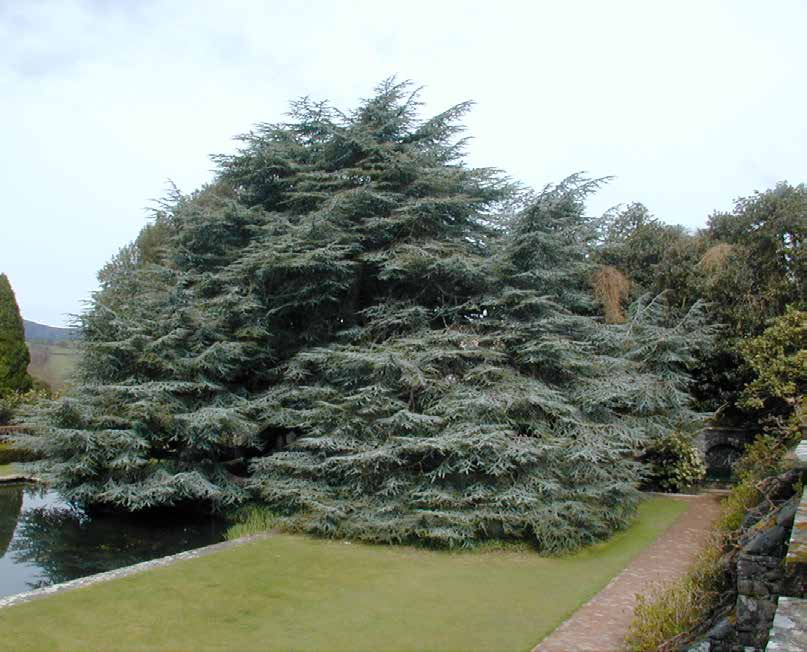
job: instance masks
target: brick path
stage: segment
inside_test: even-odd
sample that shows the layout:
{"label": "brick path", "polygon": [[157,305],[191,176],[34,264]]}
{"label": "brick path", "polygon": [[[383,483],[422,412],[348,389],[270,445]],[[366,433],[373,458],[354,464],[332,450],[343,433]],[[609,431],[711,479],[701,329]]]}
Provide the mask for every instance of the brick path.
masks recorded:
{"label": "brick path", "polygon": [[652,544],[642,552],[598,594],[574,613],[571,617],[534,648],[533,652],[617,652],[624,649],[623,642],[632,618],[637,593],[644,593],[652,583],[670,581],[682,575],[690,567],[707,538],[710,526],[719,514],[720,494],[712,493],[696,496],[676,497],[690,503],[689,509],[684,513]]}

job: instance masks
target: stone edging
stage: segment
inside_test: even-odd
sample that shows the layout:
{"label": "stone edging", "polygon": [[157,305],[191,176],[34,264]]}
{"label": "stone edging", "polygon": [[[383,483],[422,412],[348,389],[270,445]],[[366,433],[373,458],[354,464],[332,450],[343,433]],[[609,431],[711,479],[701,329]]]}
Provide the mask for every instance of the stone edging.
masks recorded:
{"label": "stone edging", "polygon": [[20,604],[59,593],[136,574],[144,571],[167,566],[179,561],[201,557],[252,542],[270,537],[271,533],[267,532],[248,536],[203,547],[143,562],[133,565],[77,579],[6,597],[0,599],[0,609]]}
{"label": "stone edging", "polygon": [[26,476],[22,474],[12,474],[14,475],[0,476],[0,484],[7,484],[30,483],[38,483],[40,482],[37,478]]}
{"label": "stone edging", "polygon": [[705,496],[705,495],[722,496],[726,496],[730,493],[729,490],[723,489],[711,489],[696,494],[684,493],[677,493],[653,491],[641,491],[640,494],[644,496],[672,497],[676,498],[693,499]]}

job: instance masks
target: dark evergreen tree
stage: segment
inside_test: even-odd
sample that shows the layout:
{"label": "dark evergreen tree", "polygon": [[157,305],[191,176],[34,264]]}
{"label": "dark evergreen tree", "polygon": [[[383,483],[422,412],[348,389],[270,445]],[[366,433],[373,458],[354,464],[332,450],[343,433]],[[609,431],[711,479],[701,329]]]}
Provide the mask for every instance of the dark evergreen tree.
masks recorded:
{"label": "dark evergreen tree", "polygon": [[293,105],[289,123],[257,126],[236,155],[217,157],[221,172],[215,184],[188,197],[176,195],[162,206],[150,236],[122,252],[104,272],[102,289],[83,319],[86,345],[80,389],[36,418],[43,434],[26,442],[47,456],[38,469],[69,498],[139,508],[195,499],[221,506],[244,500],[253,491],[286,517],[288,525],[312,532],[382,541],[420,541],[453,546],[485,538],[528,538],[553,551],[600,539],[626,523],[634,508],[640,470],[632,455],[649,440],[691,423],[685,371],[697,316],[668,325],[663,299],[642,306],[625,325],[609,326],[596,317],[589,287],[592,222],[584,215],[583,200],[598,184],[575,178],[533,196],[520,194],[496,171],[465,166],[458,122],[467,103],[420,122],[417,94],[392,80],[350,114],[305,99]]}
{"label": "dark evergreen tree", "polygon": [[0,274],[0,396],[9,392],[26,391],[31,387],[32,381],[28,373],[27,368],[30,362],[30,355],[25,341],[23,321],[21,317],[16,299],[8,278],[5,274]]}

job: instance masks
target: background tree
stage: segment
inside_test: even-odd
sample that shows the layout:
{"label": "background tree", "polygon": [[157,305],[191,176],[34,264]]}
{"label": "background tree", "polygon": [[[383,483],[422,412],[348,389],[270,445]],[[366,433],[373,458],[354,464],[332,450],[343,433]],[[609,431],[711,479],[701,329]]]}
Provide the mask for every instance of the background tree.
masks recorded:
{"label": "background tree", "polygon": [[0,396],[11,392],[26,391],[32,387],[32,381],[27,371],[30,360],[29,352],[25,343],[23,322],[21,317],[16,299],[8,278],[5,274],[0,274]]}
{"label": "background tree", "polygon": [[705,229],[690,235],[682,227],[665,225],[652,217],[644,206],[634,204],[612,214],[606,224],[597,253],[597,260],[617,268],[633,282],[635,291],[667,292],[672,305],[685,309],[700,299],[709,303],[709,320],[722,325],[723,335],[712,350],[704,352],[697,370],[696,394],[705,409],[720,409],[723,417],[731,420],[757,422],[761,416],[739,398],[744,387],[754,376],[741,353],[741,344],[745,339],[759,336],[774,318],[784,313],[787,305],[803,309],[807,301],[804,280],[807,275],[804,246],[807,229],[807,188],[781,183],[772,189],[737,200],[731,212],[712,214]]}
{"label": "background tree", "polygon": [[639,203],[635,203],[611,211],[605,216],[596,257],[602,265],[613,266],[630,280],[634,298],[644,293],[658,294],[666,291],[670,304],[685,309],[694,304],[700,297],[696,290],[695,267],[702,254],[703,245],[700,238],[689,234],[684,227],[666,224],[654,217],[646,207]]}
{"label": "background tree", "polygon": [[807,313],[790,307],[779,317],[758,337],[745,340],[740,343],[740,351],[754,375],[753,380],[746,385],[741,394],[740,406],[765,416],[767,430],[790,443],[795,443],[803,435],[805,411],[804,394],[807,384]]}
{"label": "background tree", "polygon": [[731,336],[744,337],[759,335],[773,318],[783,314],[787,305],[803,306],[807,300],[807,255],[804,244],[807,233],[807,188],[804,184],[793,186],[783,182],[769,190],[738,199],[732,213],[716,213],[711,216],[705,231],[711,247],[707,253],[715,258],[710,264],[709,256],[704,257],[702,265],[705,275],[704,292],[708,300],[714,300],[714,313],[719,322],[728,325]]}

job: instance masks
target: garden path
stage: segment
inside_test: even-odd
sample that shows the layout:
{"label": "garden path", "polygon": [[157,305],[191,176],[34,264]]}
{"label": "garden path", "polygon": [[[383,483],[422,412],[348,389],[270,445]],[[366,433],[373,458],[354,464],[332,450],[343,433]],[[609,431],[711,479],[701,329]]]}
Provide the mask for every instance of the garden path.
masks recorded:
{"label": "garden path", "polygon": [[600,592],[534,648],[533,652],[618,652],[624,649],[624,639],[632,619],[637,594],[644,593],[653,584],[673,581],[684,574],[692,564],[709,536],[710,527],[719,515],[721,498],[725,492],[711,492],[695,496],[677,496],[678,500],[687,500],[691,506],[657,540],[642,552]]}

